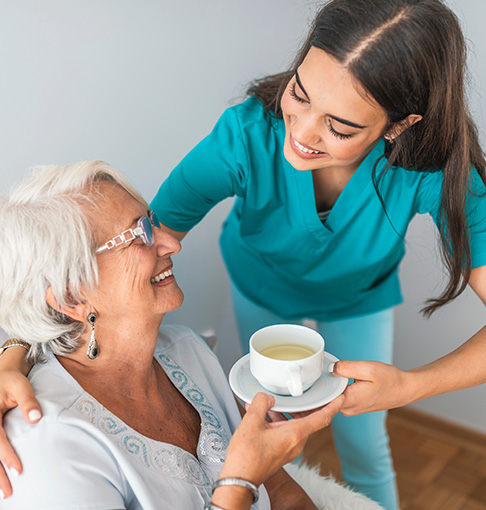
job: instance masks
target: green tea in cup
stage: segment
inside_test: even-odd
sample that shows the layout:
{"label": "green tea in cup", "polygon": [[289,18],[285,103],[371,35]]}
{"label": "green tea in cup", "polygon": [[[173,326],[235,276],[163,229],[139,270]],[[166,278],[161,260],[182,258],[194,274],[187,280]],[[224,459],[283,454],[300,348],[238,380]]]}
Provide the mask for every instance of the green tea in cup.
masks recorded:
{"label": "green tea in cup", "polygon": [[274,344],[259,350],[260,354],[273,359],[284,360],[297,360],[305,358],[315,354],[316,350],[305,345],[288,343],[283,343],[279,344]]}
{"label": "green tea in cup", "polygon": [[302,395],[323,373],[324,348],[325,344],[322,337],[317,331],[300,325],[290,324],[279,324],[263,328],[255,332],[250,339],[250,369],[252,376],[267,390],[278,395],[291,395],[295,397]]}

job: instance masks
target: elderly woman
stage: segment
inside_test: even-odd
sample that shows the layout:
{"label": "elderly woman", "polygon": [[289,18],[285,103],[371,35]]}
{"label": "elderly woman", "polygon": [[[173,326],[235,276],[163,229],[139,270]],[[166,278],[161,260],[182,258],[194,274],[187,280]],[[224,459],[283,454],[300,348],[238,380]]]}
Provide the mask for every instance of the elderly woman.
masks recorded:
{"label": "elderly woman", "polygon": [[[240,414],[219,362],[203,341],[187,328],[175,326],[159,327],[165,314],[181,305],[184,297],[173,276],[171,256],[180,250],[179,242],[159,229],[145,201],[116,170],[101,162],[86,162],[64,167],[40,167],[12,191],[8,199],[0,199],[0,293],[2,297],[0,325],[10,334],[31,343],[29,358],[35,364],[29,376],[45,416],[34,424],[24,420],[18,407],[5,417],[6,432],[24,467],[21,476],[11,478],[14,494],[2,503],[2,509],[184,509],[216,508],[220,504],[228,508],[250,508],[255,489],[276,467],[296,456],[307,434],[327,424],[342,404],[337,400],[321,411],[283,426],[292,431],[266,425],[264,418],[272,400],[261,397],[249,427],[255,435],[242,461],[229,454],[223,471],[224,477],[240,477],[239,486],[222,487],[212,493],[224,462],[230,437],[240,422]],[[288,508],[316,508],[305,494],[281,469],[265,481],[254,508]],[[247,434],[242,433],[233,449],[240,456]],[[279,436],[278,451],[268,441],[274,431]],[[12,475],[21,470],[20,465],[7,465]],[[272,455],[261,458],[267,447]]]}

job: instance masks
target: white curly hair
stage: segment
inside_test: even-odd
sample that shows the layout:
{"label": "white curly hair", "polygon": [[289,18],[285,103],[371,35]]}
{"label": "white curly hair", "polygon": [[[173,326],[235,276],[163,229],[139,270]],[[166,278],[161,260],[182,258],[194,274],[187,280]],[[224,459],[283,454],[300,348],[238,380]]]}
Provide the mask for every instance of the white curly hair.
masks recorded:
{"label": "white curly hair", "polygon": [[91,211],[96,207],[97,181],[108,181],[119,185],[148,209],[148,204],[123,175],[103,161],[88,161],[60,167],[52,165],[33,167],[31,174],[13,187],[7,196],[0,196],[0,325],[10,335],[30,343],[29,360],[33,362],[45,359],[47,348],[55,354],[63,355],[75,351],[79,346],[79,339],[86,327],[85,323],[75,321],[50,307],[46,300],[46,291],[51,286],[56,302],[63,306],[82,301],[81,289],[91,289],[97,284],[98,268],[95,253],[95,243],[88,215],[88,204]]}

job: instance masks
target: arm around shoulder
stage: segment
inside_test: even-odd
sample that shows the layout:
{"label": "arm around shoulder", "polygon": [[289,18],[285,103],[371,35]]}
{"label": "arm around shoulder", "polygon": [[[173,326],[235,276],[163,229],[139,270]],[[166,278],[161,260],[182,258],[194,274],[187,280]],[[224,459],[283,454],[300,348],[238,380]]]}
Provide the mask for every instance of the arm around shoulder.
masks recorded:
{"label": "arm around shoulder", "polygon": [[[19,406],[26,421],[33,423],[39,421],[42,415],[39,404],[36,399],[31,385],[26,376],[31,369],[32,365],[26,361],[26,351],[24,347],[11,345],[0,357],[0,412],[1,416],[14,407]],[[10,473],[22,473],[23,469],[21,461],[18,454],[10,443],[1,425],[0,426],[0,460],[4,465],[0,464],[0,490],[6,498],[11,494],[12,490],[5,466]]]}

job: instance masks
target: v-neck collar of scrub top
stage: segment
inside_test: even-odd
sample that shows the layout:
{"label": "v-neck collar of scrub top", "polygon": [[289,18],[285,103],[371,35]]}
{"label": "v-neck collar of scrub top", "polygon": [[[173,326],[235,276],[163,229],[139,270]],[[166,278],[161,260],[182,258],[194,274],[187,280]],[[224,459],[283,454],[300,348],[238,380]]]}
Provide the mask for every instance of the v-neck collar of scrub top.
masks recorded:
{"label": "v-neck collar of scrub top", "polygon": [[[285,160],[288,170],[293,172],[305,223],[311,234],[321,239],[332,235],[340,229],[341,225],[346,224],[347,216],[359,208],[359,201],[367,196],[365,192],[369,186],[373,186],[371,177],[374,164],[384,154],[385,144],[382,138],[364,159],[344,188],[337,199],[324,223],[319,218],[315,203],[314,185],[311,171],[299,171],[295,169]],[[382,167],[381,161],[377,168],[377,174]]]}

